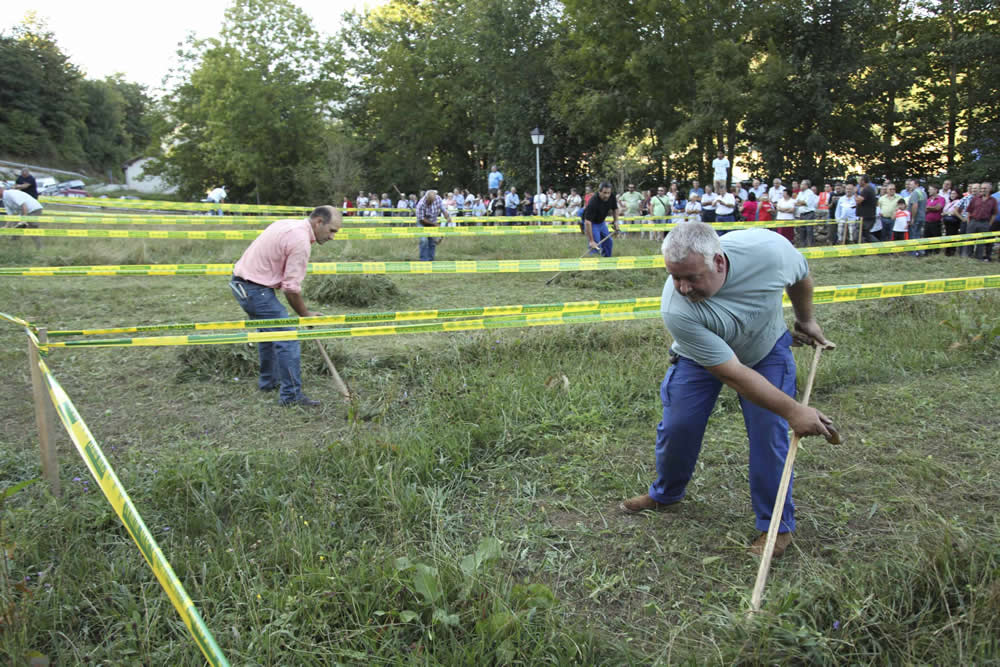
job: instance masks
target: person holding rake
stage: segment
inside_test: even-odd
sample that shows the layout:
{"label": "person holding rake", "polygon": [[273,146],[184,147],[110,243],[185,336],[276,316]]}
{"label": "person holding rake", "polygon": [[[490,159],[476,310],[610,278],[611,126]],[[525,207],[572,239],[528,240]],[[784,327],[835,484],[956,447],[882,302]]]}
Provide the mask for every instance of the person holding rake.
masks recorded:
{"label": "person holding rake", "polygon": [[[657,428],[655,452],[657,477],[645,494],[626,500],[621,507],[627,513],[655,510],[680,501],[693,474],[708,420],[724,383],[738,392],[750,445],[750,492],[759,536],[750,544],[751,553],[762,554],[789,444],[789,426],[799,435],[823,435],[829,439],[836,433],[829,417],[796,401],[796,366],[790,347],[794,344],[831,346],[813,315],[813,284],[805,258],[785,238],[766,229],[741,230],[719,237],[711,226],[702,222],[676,226],[661,245],[669,275],[663,290],[661,310],[665,324],[674,340],[670,352],[672,363],[661,385],[662,419]],[[780,557],[788,547],[796,524],[790,489],[781,512],[781,524],[773,556]],[[795,315],[794,334],[786,328],[782,304],[783,293],[790,297]]]}

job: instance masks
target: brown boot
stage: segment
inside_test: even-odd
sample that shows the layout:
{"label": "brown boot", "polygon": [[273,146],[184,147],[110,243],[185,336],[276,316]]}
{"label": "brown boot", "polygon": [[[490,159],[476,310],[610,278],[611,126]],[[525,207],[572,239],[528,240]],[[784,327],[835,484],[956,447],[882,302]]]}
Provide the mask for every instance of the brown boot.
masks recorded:
{"label": "brown boot", "polygon": [[[781,558],[792,541],[792,537],[790,532],[779,532],[777,535],[773,552],[773,558]],[[748,550],[753,554],[759,556],[763,554],[767,539],[767,533],[763,532],[754,540]]]}
{"label": "brown boot", "polygon": [[653,499],[647,494],[643,494],[629,499],[621,503],[620,507],[625,513],[634,514],[646,511],[655,511],[667,507],[673,503],[661,503]]}

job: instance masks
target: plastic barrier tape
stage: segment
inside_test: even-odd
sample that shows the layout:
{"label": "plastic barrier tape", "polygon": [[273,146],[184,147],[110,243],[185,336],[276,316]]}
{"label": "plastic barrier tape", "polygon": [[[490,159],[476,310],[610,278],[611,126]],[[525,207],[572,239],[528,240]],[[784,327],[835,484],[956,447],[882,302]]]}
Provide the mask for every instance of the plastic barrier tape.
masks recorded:
{"label": "plastic barrier tape", "polygon": [[210,665],[229,665],[203,620],[145,524],[94,438],[67,395],[44,362],[39,360],[39,366],[48,388],[49,394],[63,424],[88,468],[151,568]]}
{"label": "plastic barrier tape", "polygon": [[[266,224],[278,219],[290,217],[266,214],[239,216],[233,215],[217,216],[196,212],[184,214],[149,213],[141,216],[133,213],[89,212],[54,210],[46,210],[41,216],[10,216],[11,220],[33,220],[39,222],[70,222],[74,223],[93,222],[100,224],[167,224],[216,225],[255,223]],[[485,224],[495,226],[509,226],[511,222],[542,222],[546,225],[553,223],[579,225],[580,217],[550,216],[544,218],[532,217],[470,217],[453,218],[453,222],[459,225],[474,224]],[[341,221],[346,225],[357,226],[402,225],[417,226],[417,221],[411,213],[403,216],[344,216]],[[657,223],[675,216],[656,218],[644,217],[627,219]]]}
{"label": "plastic barrier tape", "polygon": [[12,315],[6,313],[0,312],[0,319],[3,319],[24,327],[29,330],[33,328],[30,323],[22,319]]}
{"label": "plastic barrier tape", "polygon": [[165,201],[92,198],[86,197],[42,197],[38,199],[41,203],[60,204],[71,206],[84,206],[93,207],[162,210],[215,211],[221,209],[225,211],[256,212],[274,212],[307,215],[312,211],[314,207],[278,205],[260,205],[201,202],[187,202]]}
{"label": "plastic barrier tape", "polygon": [[[390,227],[343,227],[333,239],[342,240],[410,239],[431,236],[512,236],[546,234],[580,234],[577,225],[547,225],[541,226],[501,226],[419,227],[414,225]],[[0,228],[0,235],[46,237],[172,239],[253,240],[262,230],[208,231],[169,230],[165,231],[87,229],[55,229],[47,227],[22,229]],[[622,232],[667,231],[682,223],[643,223],[621,224]],[[770,221],[762,223],[732,222],[726,223],[710,223],[713,228],[728,231],[752,228],[776,228],[780,224]],[[11,219],[16,222],[55,223],[78,222],[88,219],[57,216],[16,216]],[[134,218],[140,222],[128,224],[166,224],[221,225],[225,222],[205,221],[159,223],[143,218]],[[780,227],[813,226],[820,223],[812,221],[782,221]],[[264,225],[274,221],[269,218],[258,218],[249,222],[232,223]],[[100,224],[119,224],[99,218]]]}
{"label": "plastic barrier tape", "polygon": [[551,313],[655,307],[659,307],[660,297],[641,298],[603,301],[586,301],[542,304],[495,306],[464,308],[387,312],[356,313],[303,318],[295,317],[261,320],[222,321],[197,323],[178,323],[97,329],[69,330],[56,330],[47,332],[50,338],[57,337],[135,333],[160,331],[195,330],[230,330],[288,326],[300,327],[345,324],[359,324],[395,321],[409,321],[481,316],[487,317],[547,312]]}
{"label": "plastic barrier tape", "polygon": [[[63,347],[173,346],[246,343],[440,332],[450,332],[526,326],[538,326],[654,318],[660,316],[659,310],[648,302],[641,308],[606,310],[576,314],[541,313],[404,325],[391,325],[337,329],[303,330],[146,337],[50,342],[44,349]],[[1000,288],[1000,275],[824,287],[814,289],[814,303],[834,303],[894,297]],[[784,306],[791,306],[786,294]]]}
{"label": "plastic barrier tape", "polygon": [[[570,271],[621,270],[664,268],[664,261],[661,255],[602,258],[591,257],[558,259],[453,261],[344,262],[310,263],[306,272],[315,275],[430,274],[547,272]],[[227,276],[232,274],[233,264],[165,264],[161,265],[114,265],[39,267],[0,267],[0,276],[46,277],[51,276],[171,276],[182,275]],[[848,257],[895,253],[976,244],[987,240],[1000,241],[1000,232],[986,232],[949,237],[840,246],[806,248],[799,251],[809,259]]]}

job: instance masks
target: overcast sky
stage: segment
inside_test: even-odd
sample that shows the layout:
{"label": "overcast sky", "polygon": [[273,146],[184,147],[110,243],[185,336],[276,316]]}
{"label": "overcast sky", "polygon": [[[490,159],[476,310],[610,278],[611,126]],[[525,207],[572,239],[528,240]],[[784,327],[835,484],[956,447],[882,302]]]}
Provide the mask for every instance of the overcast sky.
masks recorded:
{"label": "overcast sky", "polygon": [[[121,71],[127,80],[147,85],[152,89],[158,88],[171,66],[176,64],[176,47],[192,31],[199,37],[209,37],[217,34],[231,0],[171,0],[167,2],[137,2],[133,0],[98,0],[91,2],[50,0],[32,5],[38,15],[46,21],[61,48],[73,64],[81,68],[87,78],[101,78]],[[340,16],[345,10],[378,4],[378,0],[295,0],[296,4],[312,18],[316,28],[323,34],[333,34],[340,26]],[[24,4],[14,12],[6,13],[7,25],[18,22],[24,17]]]}

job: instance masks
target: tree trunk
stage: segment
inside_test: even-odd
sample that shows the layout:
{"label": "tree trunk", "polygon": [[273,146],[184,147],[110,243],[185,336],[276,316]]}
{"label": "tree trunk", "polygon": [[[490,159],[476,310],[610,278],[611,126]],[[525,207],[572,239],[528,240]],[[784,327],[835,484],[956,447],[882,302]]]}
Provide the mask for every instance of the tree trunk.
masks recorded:
{"label": "tree trunk", "polygon": [[704,173],[703,175],[704,167],[705,143],[702,135],[697,135],[696,140],[697,166],[696,179],[700,182],[704,182]]}
{"label": "tree trunk", "polygon": [[[947,136],[946,159],[946,169],[949,176],[953,173],[956,133],[957,135],[957,111],[958,105],[957,82],[957,68],[954,51],[949,58],[949,84],[947,100],[948,109],[947,114]],[[948,2],[946,14],[947,14],[949,51],[951,51],[955,40],[954,2]]]}
{"label": "tree trunk", "polygon": [[727,157],[730,163],[731,167],[729,174],[729,178],[727,182],[727,186],[731,186],[734,181],[733,177],[735,170],[735,155],[736,133],[736,121],[731,117],[727,119],[727,140],[728,146]]}

